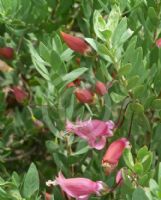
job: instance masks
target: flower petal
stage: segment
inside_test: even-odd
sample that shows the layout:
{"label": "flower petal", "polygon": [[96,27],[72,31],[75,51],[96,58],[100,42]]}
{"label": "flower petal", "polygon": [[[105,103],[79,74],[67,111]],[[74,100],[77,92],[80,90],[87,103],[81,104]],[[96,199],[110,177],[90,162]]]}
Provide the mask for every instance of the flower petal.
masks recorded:
{"label": "flower petal", "polygon": [[80,196],[77,198],[75,199],[78,200],[88,200],[89,196],[90,195],[83,195],[85,196]]}
{"label": "flower petal", "polygon": [[97,138],[97,141],[96,139],[94,140],[89,140],[88,142],[90,147],[91,146],[93,148],[98,149],[96,150],[100,150],[103,149],[106,143],[106,137],[102,137],[104,136]]}

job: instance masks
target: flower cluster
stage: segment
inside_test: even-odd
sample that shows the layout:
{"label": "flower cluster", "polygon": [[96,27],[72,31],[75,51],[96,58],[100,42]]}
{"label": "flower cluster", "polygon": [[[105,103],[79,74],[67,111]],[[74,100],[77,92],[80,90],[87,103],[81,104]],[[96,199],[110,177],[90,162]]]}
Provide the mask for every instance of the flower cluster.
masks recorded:
{"label": "flower cluster", "polygon": [[[114,135],[114,131],[116,127],[115,123],[111,120],[107,121],[104,121],[96,119],[84,121],[77,121],[74,123],[70,121],[66,121],[66,133],[73,133],[77,136],[86,141],[91,148],[98,150],[102,150],[106,145],[106,139],[111,137]],[[70,197],[72,197],[78,200],[87,200],[91,194],[101,195],[101,194],[110,192],[110,188],[106,184],[99,180],[95,182],[89,179],[85,178],[65,178],[61,172],[60,172],[54,181],[47,181],[47,186],[54,186],[59,185],[64,192]],[[124,138],[119,138],[111,143],[108,147],[102,159],[102,166],[105,171],[105,175],[111,174],[118,165],[120,159],[123,153],[125,148],[129,148],[130,146],[128,139]],[[92,91],[86,88],[79,88],[81,79],[79,79],[67,85],[67,87],[76,87],[75,91],[75,95],[78,100],[83,103],[91,103],[93,100],[94,92],[101,96],[105,95],[108,91],[106,85],[100,81],[96,81],[95,88],[94,86],[94,91]],[[61,32],[62,37],[65,42],[68,46],[70,48],[76,52],[83,54],[85,54],[91,50],[90,46],[86,43],[83,39],[72,36],[63,32]],[[121,185],[123,180],[122,176],[122,172],[123,171],[119,170],[116,176],[116,184]]]}

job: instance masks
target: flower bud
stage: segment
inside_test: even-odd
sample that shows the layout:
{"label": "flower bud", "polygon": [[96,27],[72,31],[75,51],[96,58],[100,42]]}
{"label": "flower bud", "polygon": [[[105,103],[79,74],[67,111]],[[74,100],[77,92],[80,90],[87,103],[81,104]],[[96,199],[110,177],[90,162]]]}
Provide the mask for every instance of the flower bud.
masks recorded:
{"label": "flower bud", "polygon": [[68,83],[66,87],[68,88],[75,87],[75,83],[73,82],[69,82],[71,83]]}
{"label": "flower bud", "polygon": [[17,86],[14,86],[12,89],[12,91],[14,95],[17,102],[22,103],[24,103],[22,102],[26,100],[28,96],[27,92],[23,89]]}
{"label": "flower bud", "polygon": [[106,175],[108,175],[117,167],[119,160],[122,155],[125,148],[129,148],[130,146],[129,142],[126,138],[123,138],[119,139],[110,144],[110,145],[107,150],[102,160],[102,166],[104,167]]}
{"label": "flower bud", "polygon": [[103,82],[97,81],[95,87],[96,93],[101,96],[103,96],[108,92],[106,86]]}
{"label": "flower bud", "polygon": [[161,46],[161,38],[157,40],[156,39],[156,44],[159,49]]}
{"label": "flower bud", "polygon": [[45,200],[51,200],[52,197],[50,196],[52,195],[46,192],[45,195]]}
{"label": "flower bud", "polygon": [[39,129],[45,128],[44,127],[44,123],[41,121],[37,119],[33,116],[32,115],[32,120],[35,126]]}
{"label": "flower bud", "polygon": [[117,172],[116,177],[116,179],[115,180],[117,185],[121,185],[123,182],[122,169],[121,169]]}
{"label": "flower bud", "polygon": [[82,54],[88,54],[86,53],[91,52],[91,47],[85,42],[86,41],[78,37],[73,36],[69,34],[62,32],[61,31],[61,35],[64,41],[67,45],[70,48],[74,51],[79,53]]}
{"label": "flower bud", "polygon": [[93,94],[90,90],[86,89],[76,89],[75,94],[76,98],[80,101],[78,102],[85,103],[92,103],[93,101]]}
{"label": "flower bud", "polygon": [[76,59],[76,62],[79,66],[81,61],[81,60],[78,56]]}
{"label": "flower bud", "polygon": [[0,48],[0,56],[1,56],[7,59],[13,59],[14,53],[14,52],[13,48],[7,47],[2,47],[4,48]]}

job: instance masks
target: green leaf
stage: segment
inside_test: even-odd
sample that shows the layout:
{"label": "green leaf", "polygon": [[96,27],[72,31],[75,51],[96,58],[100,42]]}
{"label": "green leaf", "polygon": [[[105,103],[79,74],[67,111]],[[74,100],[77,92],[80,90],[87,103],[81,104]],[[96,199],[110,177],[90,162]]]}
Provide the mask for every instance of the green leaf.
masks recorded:
{"label": "green leaf", "polygon": [[37,169],[34,163],[31,163],[31,164],[27,173],[25,177],[23,188],[23,193],[25,198],[31,198],[32,195],[39,190],[39,177]]}
{"label": "green leaf", "polygon": [[142,175],[144,170],[143,167],[143,165],[142,164],[137,162],[136,164],[135,162],[134,168],[134,172],[139,175]]}
{"label": "green leaf", "polygon": [[81,4],[83,11],[84,14],[87,19],[89,19],[92,13],[92,4],[93,4],[92,0],[90,0],[87,2],[86,0],[82,0]]}
{"label": "green leaf", "polygon": [[161,99],[156,99],[152,101],[151,106],[153,109],[161,109]]}
{"label": "green leaf", "polygon": [[130,71],[132,67],[132,65],[131,64],[127,64],[123,66],[119,69],[118,73],[120,76],[125,75],[127,75]]}
{"label": "green leaf", "polygon": [[36,69],[43,77],[44,78],[47,80],[50,80],[49,75],[49,73],[46,67],[45,66],[45,65],[49,66],[49,64],[42,59],[34,48],[31,42],[28,42],[28,46],[31,53],[32,60],[36,68]]}
{"label": "green leaf", "polygon": [[121,16],[120,8],[117,6],[115,4],[112,8],[112,10],[109,15],[108,20],[107,26],[110,31],[113,32],[114,32],[114,31],[116,28],[118,24],[120,16]]}
{"label": "green leaf", "polygon": [[139,188],[138,188],[133,192],[132,196],[132,200],[149,200],[149,199],[146,195],[145,191],[143,189]]}
{"label": "green leaf", "polygon": [[89,149],[89,146],[86,146],[84,147],[78,151],[72,154],[73,156],[83,154],[89,151],[90,147]]}
{"label": "green leaf", "polygon": [[48,49],[45,45],[45,43],[44,45],[41,41],[39,47],[40,56],[47,62],[50,62],[50,53]]}
{"label": "green leaf", "polygon": [[63,74],[61,73],[66,73],[66,69],[64,64],[61,59],[61,58],[56,51],[53,50],[51,53],[50,58],[50,63],[52,67],[52,70],[55,72],[53,73]]}
{"label": "green leaf", "polygon": [[156,195],[159,189],[159,185],[157,183],[154,179],[150,179],[149,184],[150,189],[152,193]]}
{"label": "green leaf", "polygon": [[140,148],[137,153],[137,159],[140,161],[142,161],[145,156],[149,153],[148,150],[147,146],[143,146],[145,147]]}
{"label": "green leaf", "polygon": [[62,77],[62,80],[68,83],[73,81],[79,77],[88,70],[88,68],[82,67],[83,68],[76,69],[67,74]]}
{"label": "green leaf", "polygon": [[132,34],[134,32],[129,29],[127,29],[127,19],[124,17],[120,22],[115,30],[113,35],[112,38],[113,45],[115,49],[119,48],[123,43],[124,45],[124,41],[125,43],[126,41]]}
{"label": "green leaf", "polygon": [[140,79],[138,75],[134,75],[136,76],[132,76],[132,77],[128,79],[128,87],[127,85],[128,90],[133,88],[136,87],[139,81],[139,79]]}
{"label": "green leaf", "polygon": [[161,161],[159,164],[158,177],[158,181],[160,188],[161,186]]}
{"label": "green leaf", "polygon": [[131,110],[136,113],[144,113],[144,109],[143,105],[142,105],[139,103],[132,103],[130,106]]}
{"label": "green leaf", "polygon": [[124,160],[127,166],[132,170],[133,170],[134,164],[133,157],[130,149],[125,149],[123,155]]}
{"label": "green leaf", "polygon": [[146,94],[144,93],[145,89],[145,85],[139,85],[137,86],[133,89],[133,93],[136,99],[137,98],[142,97]]}
{"label": "green leaf", "polygon": [[112,99],[115,103],[118,103],[122,101],[125,97],[125,96],[112,92],[111,93],[110,95]]}
{"label": "green leaf", "polygon": [[146,186],[149,182],[149,180],[151,176],[151,174],[147,173],[141,176],[140,174],[139,179],[140,180],[138,180],[140,185],[142,186]]}
{"label": "green leaf", "polygon": [[97,36],[98,37],[102,40],[107,42],[109,39],[111,35],[111,31],[109,30],[108,29],[106,25],[106,22],[105,21],[98,10],[95,10],[94,13],[93,18],[94,30]]}
{"label": "green leaf", "polygon": [[97,46],[97,41],[92,38],[85,38],[85,41],[90,44],[91,47],[96,51],[98,51]]}
{"label": "green leaf", "polygon": [[108,49],[105,45],[98,42],[96,43],[97,47],[97,50],[98,54],[104,58],[106,60],[110,62],[116,63],[115,62],[115,60],[113,54],[112,49]]}
{"label": "green leaf", "polygon": [[144,170],[144,172],[146,172],[150,169],[152,162],[152,152],[148,151],[148,148],[145,146],[140,149],[139,150],[137,153],[137,160],[142,163]]}
{"label": "green leaf", "polygon": [[154,8],[153,7],[149,7],[148,10],[148,17],[150,18],[151,22],[154,26],[157,26],[158,20],[159,20],[156,12]]}

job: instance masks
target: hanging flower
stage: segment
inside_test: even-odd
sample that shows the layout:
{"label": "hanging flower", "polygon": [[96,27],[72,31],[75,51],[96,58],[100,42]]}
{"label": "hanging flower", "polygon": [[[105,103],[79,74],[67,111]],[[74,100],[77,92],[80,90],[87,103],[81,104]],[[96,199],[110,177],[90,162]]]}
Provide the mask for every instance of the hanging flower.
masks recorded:
{"label": "hanging flower", "polygon": [[91,47],[85,42],[85,40],[78,37],[73,36],[69,34],[62,32],[61,31],[61,35],[64,41],[67,45],[70,48],[74,51],[79,53],[82,54],[86,54],[91,51]]}
{"label": "hanging flower", "polygon": [[114,125],[113,121],[109,121],[94,120],[90,120],[86,121],[79,121],[74,124],[68,120],[66,126],[66,131],[71,132],[73,132],[80,137],[88,141],[89,146],[98,150],[99,150],[103,149],[106,143],[106,137],[110,137],[113,136],[113,132],[112,131],[114,127]]}
{"label": "hanging flower", "polygon": [[74,198],[77,200],[88,200],[89,196],[92,194],[100,195],[102,191],[104,191],[106,188],[106,192],[108,190],[107,185],[105,188],[105,184],[101,181],[97,181],[95,182],[89,179],[85,178],[70,178],[66,179],[63,175],[64,174],[60,173],[59,174],[55,181],[47,181],[47,186],[55,185],[53,186],[59,185],[64,192],[69,196]]}
{"label": "hanging flower", "polygon": [[129,148],[130,146],[129,142],[126,138],[123,138],[119,139],[110,144],[110,145],[107,150],[102,160],[102,165],[105,169],[105,171],[107,175],[111,173],[116,167],[118,164],[119,160],[122,155],[125,148]]}
{"label": "hanging flower", "polygon": [[95,87],[96,93],[101,96],[103,96],[108,92],[106,86],[103,82],[97,81]]}
{"label": "hanging flower", "polygon": [[2,47],[4,48],[0,48],[0,56],[1,56],[7,59],[13,59],[14,55],[14,51],[13,48],[7,47]]}

